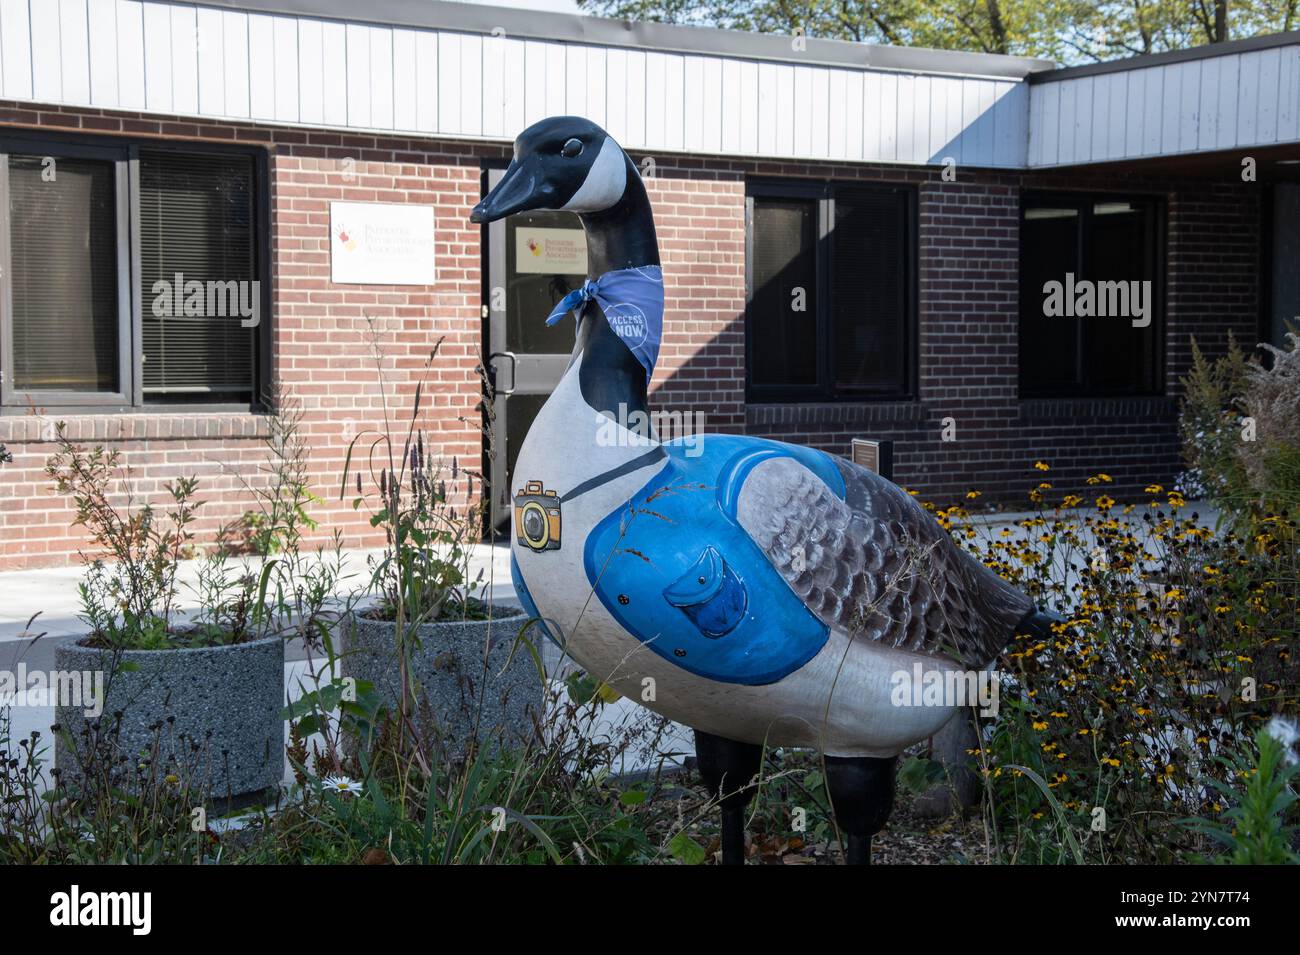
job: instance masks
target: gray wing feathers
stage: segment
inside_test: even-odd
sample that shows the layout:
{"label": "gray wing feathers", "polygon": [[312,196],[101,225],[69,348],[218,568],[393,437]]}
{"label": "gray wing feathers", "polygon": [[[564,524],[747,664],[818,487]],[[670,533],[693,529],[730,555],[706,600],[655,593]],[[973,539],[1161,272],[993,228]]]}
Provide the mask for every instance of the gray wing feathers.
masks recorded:
{"label": "gray wing feathers", "polygon": [[791,458],[773,458],[758,465],[745,482],[738,503],[738,520],[809,609],[827,625],[866,640],[925,654],[945,654],[970,667],[987,665],[1011,637],[1016,624],[1033,606],[1031,601],[954,544],[938,524],[904,491],[873,473],[840,458],[836,461],[846,482],[846,501],[839,500],[815,474]]}

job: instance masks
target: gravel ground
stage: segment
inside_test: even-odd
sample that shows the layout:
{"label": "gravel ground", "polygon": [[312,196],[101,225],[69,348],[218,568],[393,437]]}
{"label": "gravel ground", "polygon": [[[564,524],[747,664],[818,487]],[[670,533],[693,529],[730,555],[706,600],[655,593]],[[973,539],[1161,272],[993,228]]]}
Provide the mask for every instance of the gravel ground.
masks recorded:
{"label": "gravel ground", "polygon": [[[921,819],[912,810],[913,796],[909,793],[899,790],[889,824],[873,839],[872,864],[914,865],[919,864],[983,864],[987,859],[984,824],[978,811],[964,817],[954,815],[942,820]],[[797,836],[754,836],[747,834],[747,864],[792,865],[815,865],[842,864],[842,853],[834,839],[806,842]],[[717,863],[721,854],[718,838],[700,833],[707,852],[707,863]]]}

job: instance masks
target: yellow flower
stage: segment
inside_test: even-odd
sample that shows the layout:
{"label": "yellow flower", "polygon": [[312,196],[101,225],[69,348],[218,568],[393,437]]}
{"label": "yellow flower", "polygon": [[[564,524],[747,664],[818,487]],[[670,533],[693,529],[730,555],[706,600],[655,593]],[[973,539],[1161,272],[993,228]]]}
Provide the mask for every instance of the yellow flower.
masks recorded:
{"label": "yellow flower", "polygon": [[1051,469],[1050,468],[1049,465],[1042,461],[1036,461],[1033,466],[1037,470],[1045,472]]}
{"label": "yellow flower", "polygon": [[1153,484],[1145,488],[1146,493],[1157,494],[1162,493],[1164,490],[1163,486],[1159,484]]}
{"label": "yellow flower", "polygon": [[1033,729],[1037,731],[1041,731],[1047,729],[1049,725],[1047,722],[1038,721],[1034,721],[1032,724]]}
{"label": "yellow flower", "polygon": [[1121,764],[1117,758],[1111,757],[1104,757],[1100,762],[1113,767],[1119,767]]}
{"label": "yellow flower", "polygon": [[1103,495],[1096,499],[1096,504],[1099,509],[1105,512],[1115,505],[1115,501],[1107,495]]}
{"label": "yellow flower", "polygon": [[973,489],[966,492],[965,498],[968,499],[973,500],[981,496],[981,491]]}

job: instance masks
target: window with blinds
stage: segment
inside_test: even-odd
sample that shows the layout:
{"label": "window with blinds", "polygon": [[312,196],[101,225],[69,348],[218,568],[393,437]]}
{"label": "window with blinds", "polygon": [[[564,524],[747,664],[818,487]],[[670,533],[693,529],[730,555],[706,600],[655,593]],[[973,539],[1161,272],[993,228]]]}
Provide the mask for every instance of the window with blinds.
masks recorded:
{"label": "window with blinds", "polygon": [[139,204],[142,322],[142,378],[145,400],[248,399],[253,387],[256,329],[250,325],[252,308],[256,307],[257,253],[255,230],[254,163],[249,155],[141,150],[139,158]]}
{"label": "window with blinds", "polygon": [[815,401],[907,395],[911,381],[915,255],[911,224],[913,195],[907,189],[854,184],[754,182],[748,188],[748,290],[746,314],[748,392],[753,401]]}
{"label": "window with blinds", "polygon": [[163,404],[242,404],[262,400],[269,374],[262,350],[270,339],[260,272],[265,254],[264,203],[259,201],[266,167],[255,151],[183,145],[172,147],[68,135],[37,136],[0,132],[0,209],[8,219],[0,235],[0,403],[58,408],[126,408]]}
{"label": "window with blinds", "polygon": [[119,391],[119,327],[116,177],[114,162],[10,153],[7,164],[10,241],[10,283],[12,370],[14,388],[25,391],[94,393]]}

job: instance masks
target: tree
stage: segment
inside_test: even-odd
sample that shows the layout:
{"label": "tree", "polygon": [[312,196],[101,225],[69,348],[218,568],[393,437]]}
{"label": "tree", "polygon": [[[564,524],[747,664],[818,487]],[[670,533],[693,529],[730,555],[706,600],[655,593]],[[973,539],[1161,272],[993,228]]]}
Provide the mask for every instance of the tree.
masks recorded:
{"label": "tree", "polygon": [[792,34],[800,30],[807,36],[851,41],[1044,57],[1067,63],[1089,62],[1164,51],[1300,28],[1300,0],[802,0],[577,0],[586,11],[625,19],[717,27],[751,32]]}

